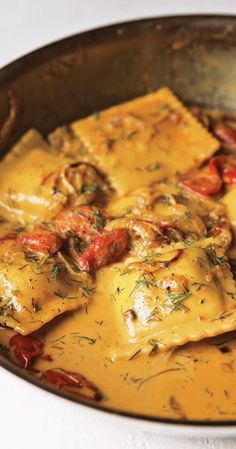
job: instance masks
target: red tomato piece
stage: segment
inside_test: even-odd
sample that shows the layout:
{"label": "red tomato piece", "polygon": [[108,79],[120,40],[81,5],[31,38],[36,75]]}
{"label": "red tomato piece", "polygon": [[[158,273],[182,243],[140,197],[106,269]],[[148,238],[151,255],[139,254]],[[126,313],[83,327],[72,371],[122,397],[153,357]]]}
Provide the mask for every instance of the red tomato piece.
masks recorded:
{"label": "red tomato piece", "polygon": [[217,176],[220,176],[222,172],[222,168],[227,159],[225,155],[219,155],[221,156],[217,156],[210,159],[209,164],[209,168],[212,172],[214,174]]}
{"label": "red tomato piece", "polygon": [[74,237],[78,237],[86,242],[90,241],[99,235],[102,231],[106,223],[106,218],[102,213],[100,209],[94,206],[79,206],[79,207],[68,209],[66,209],[60,213],[56,221],[56,229],[59,235],[63,238]]}
{"label": "red tomato piece", "polygon": [[236,183],[236,164],[233,163],[229,156],[221,155],[222,156],[217,156],[211,159],[209,163],[209,167],[211,171],[215,174],[217,174],[222,177],[224,182],[228,185],[231,185]]}
{"label": "red tomato piece", "polygon": [[80,258],[79,265],[80,269],[86,271],[91,272],[95,272],[100,268],[114,262],[118,262],[126,252],[128,248],[129,240],[129,236],[127,230],[123,228],[118,228],[106,233],[96,239],[89,245]]}
{"label": "red tomato piece", "polygon": [[236,166],[234,167],[226,167],[223,171],[223,177],[224,181],[227,185],[231,185],[236,184]]}
{"label": "red tomato piece", "polygon": [[9,343],[14,349],[14,353],[21,367],[25,369],[29,369],[32,363],[35,359],[43,354],[43,344],[38,338],[30,336],[23,336],[20,334],[16,334],[10,339]]}
{"label": "red tomato piece", "polygon": [[89,381],[83,376],[78,373],[70,372],[66,371],[62,369],[52,369],[44,372],[42,378],[48,383],[59,389],[70,390],[75,390],[73,389],[81,390],[77,393],[81,396],[87,399],[94,400],[98,401],[102,399],[102,395],[98,388],[91,382]]}
{"label": "red tomato piece", "polygon": [[57,252],[60,248],[62,244],[61,238],[55,233],[49,230],[39,228],[34,230],[30,232],[26,232],[19,235],[18,240],[24,248],[33,251],[44,254],[53,254]]}
{"label": "red tomato piece", "polygon": [[214,128],[214,134],[219,138],[222,143],[230,146],[231,145],[236,144],[236,130],[228,126],[223,123],[218,123]]}
{"label": "red tomato piece", "polygon": [[193,176],[187,179],[180,183],[184,186],[184,187],[190,190],[205,196],[212,196],[217,195],[220,191],[222,187],[222,182],[220,177],[219,176],[209,172],[205,172],[198,170],[199,171],[195,172]]}

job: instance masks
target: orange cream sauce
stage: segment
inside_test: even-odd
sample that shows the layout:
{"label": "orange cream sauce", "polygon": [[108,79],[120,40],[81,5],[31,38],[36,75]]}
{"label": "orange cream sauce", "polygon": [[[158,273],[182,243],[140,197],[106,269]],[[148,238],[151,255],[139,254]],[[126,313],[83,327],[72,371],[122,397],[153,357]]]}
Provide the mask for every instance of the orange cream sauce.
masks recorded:
{"label": "orange cream sauce", "polygon": [[[47,143],[35,130],[26,134],[0,165],[0,215],[3,221],[0,227],[0,322],[10,327],[0,328],[0,351],[18,364],[20,360],[11,342],[14,335],[38,339],[38,355],[27,368],[37,377],[50,370],[65,370],[71,373],[79,373],[81,382],[90,381],[83,388],[93,391],[93,384],[101,393],[100,404],[112,409],[158,417],[186,420],[236,420],[236,391],[235,387],[236,361],[235,309],[236,285],[227,257],[236,259],[233,240],[236,220],[234,203],[236,187],[224,186],[220,178],[228,168],[223,167],[218,178],[205,165],[199,175],[199,165],[208,161],[220,147],[220,142],[200,124],[173,95],[167,88],[156,93],[102,112],[99,117],[92,116],[74,123],[69,130],[59,129],[52,134]],[[114,241],[112,258],[100,267],[96,259],[97,273],[92,273],[80,266],[74,267],[91,241],[83,234],[81,238],[84,247],[65,246],[78,244],[78,236],[60,233],[55,223],[63,210],[93,204],[105,211],[102,217],[96,212],[96,231],[110,233],[122,227],[129,235],[129,248],[125,245],[119,261],[115,256]],[[18,234],[34,231],[38,223],[51,232],[59,233],[60,241],[49,257],[35,258],[35,253],[21,245]],[[135,306],[138,294],[142,306],[132,314],[137,314],[133,339],[123,315]],[[140,277],[129,273],[129,267],[139,263]],[[203,180],[208,182],[208,192],[196,192],[196,187],[206,189]],[[119,284],[119,271],[128,270]],[[68,260],[72,253],[77,256],[71,266]],[[150,319],[143,320],[146,312],[150,312]],[[158,330],[158,322],[163,321],[162,331]],[[129,193],[135,188],[142,188],[139,192]],[[230,158],[230,169],[236,169]],[[14,297],[13,305],[9,309],[9,302]],[[100,196],[96,199],[96,188]]]}

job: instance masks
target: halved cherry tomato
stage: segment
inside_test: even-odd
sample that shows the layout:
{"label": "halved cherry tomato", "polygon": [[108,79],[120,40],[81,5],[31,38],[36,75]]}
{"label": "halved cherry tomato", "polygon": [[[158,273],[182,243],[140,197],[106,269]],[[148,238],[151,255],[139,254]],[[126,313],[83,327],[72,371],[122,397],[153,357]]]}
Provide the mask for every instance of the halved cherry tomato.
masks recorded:
{"label": "halved cherry tomato", "polygon": [[43,354],[43,344],[38,338],[30,336],[23,336],[20,334],[16,334],[10,339],[9,343],[14,349],[14,353],[21,367],[25,369],[29,369],[32,363],[35,359]]}
{"label": "halved cherry tomato", "polygon": [[77,393],[81,396],[87,399],[94,400],[98,401],[102,399],[102,395],[98,388],[91,382],[89,381],[83,376],[78,373],[70,372],[66,371],[62,369],[52,369],[44,372],[42,377],[45,381],[59,389],[71,390],[76,389],[81,390]]}
{"label": "halved cherry tomato", "polygon": [[82,270],[90,272],[94,272],[100,268],[114,262],[118,262],[126,252],[128,248],[129,240],[129,236],[127,230],[123,228],[118,228],[106,233],[96,239],[89,245],[80,258],[79,262],[79,266]]}
{"label": "halved cherry tomato", "polygon": [[229,185],[235,184],[236,182],[236,164],[234,164],[229,156],[221,155],[222,156],[217,156],[211,159],[209,163],[209,167],[211,171],[215,174],[217,174],[222,177],[224,182]]}
{"label": "halved cherry tomato", "polygon": [[220,177],[220,176],[210,172],[209,170],[205,171],[196,170],[190,177],[180,183],[184,186],[184,187],[190,190],[198,193],[205,196],[212,196],[217,195],[220,191],[222,187],[222,181]]}
{"label": "halved cherry tomato", "polygon": [[56,220],[56,229],[59,235],[63,238],[74,237],[78,237],[83,240],[87,242],[91,241],[101,233],[106,223],[106,218],[102,213],[100,209],[94,206],[80,206],[62,211]]}
{"label": "halved cherry tomato", "polygon": [[22,245],[25,248],[32,251],[43,254],[53,254],[57,252],[60,248],[62,244],[61,238],[55,233],[49,230],[41,229],[40,228],[30,232],[26,232],[19,235],[18,240]]}

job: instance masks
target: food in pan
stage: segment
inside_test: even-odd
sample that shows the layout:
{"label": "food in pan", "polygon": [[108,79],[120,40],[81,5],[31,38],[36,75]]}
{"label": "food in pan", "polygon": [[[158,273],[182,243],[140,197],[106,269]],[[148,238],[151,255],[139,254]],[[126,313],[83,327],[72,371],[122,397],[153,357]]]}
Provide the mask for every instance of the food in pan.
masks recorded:
{"label": "food in pan", "polygon": [[[195,107],[187,109],[167,87],[156,92],[97,113],[54,131],[45,139],[35,130],[28,131],[0,163],[0,340],[2,350],[20,366],[45,382],[72,395],[113,408],[149,415],[185,419],[220,419],[223,413],[225,419],[233,419],[235,412],[236,395],[234,391],[236,310],[236,254],[234,245],[236,225],[235,205],[236,191],[236,121],[232,116],[217,111],[203,112]],[[190,394],[195,402],[194,410],[188,400]]]}

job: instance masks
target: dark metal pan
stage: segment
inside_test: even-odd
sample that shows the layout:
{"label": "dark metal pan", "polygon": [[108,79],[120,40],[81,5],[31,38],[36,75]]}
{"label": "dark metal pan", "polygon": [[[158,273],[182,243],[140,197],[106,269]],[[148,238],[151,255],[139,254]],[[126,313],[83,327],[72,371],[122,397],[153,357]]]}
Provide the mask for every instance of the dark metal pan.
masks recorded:
{"label": "dark metal pan", "polygon": [[[9,110],[9,90],[13,93],[18,105],[14,128],[10,127],[1,150],[3,155],[24,131],[32,127],[39,129],[44,134],[58,126],[101,109],[146,93],[164,85],[172,88],[183,101],[206,107],[218,107],[228,110],[236,110],[236,16],[180,16],[176,17],[153,18],[115,25],[90,31],[67,38],[31,53],[3,68],[0,72],[0,124],[4,122]],[[236,422],[186,422],[136,415],[99,407],[108,412],[151,421],[190,425],[233,426]],[[15,374],[49,391],[53,391],[51,388],[32,378],[28,372],[20,370],[7,359],[4,355],[0,353],[0,365]],[[58,392],[57,394],[82,404],[83,400]]]}

